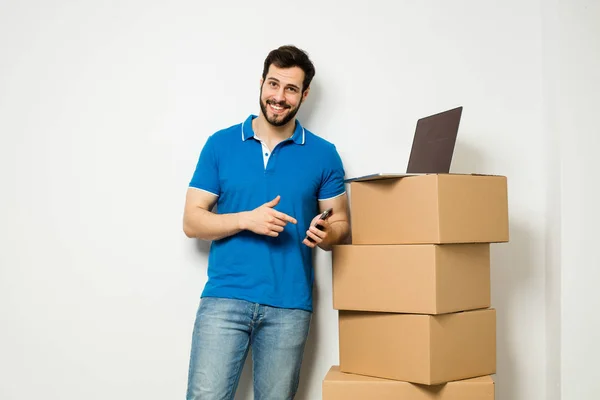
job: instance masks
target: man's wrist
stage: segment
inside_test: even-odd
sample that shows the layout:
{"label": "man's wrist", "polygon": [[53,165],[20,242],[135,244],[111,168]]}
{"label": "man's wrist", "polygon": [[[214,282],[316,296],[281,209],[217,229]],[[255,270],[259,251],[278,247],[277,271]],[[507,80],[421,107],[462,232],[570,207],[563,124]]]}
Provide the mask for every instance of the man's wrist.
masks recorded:
{"label": "man's wrist", "polygon": [[347,234],[346,230],[350,228],[342,222],[344,221],[337,221],[330,224],[330,229],[326,238],[322,241],[323,248],[327,250],[331,250],[335,244],[343,243],[346,238]]}
{"label": "man's wrist", "polygon": [[322,250],[326,251],[330,251],[332,249],[332,245],[328,243],[327,244],[325,240],[318,244],[318,245]]}
{"label": "man's wrist", "polygon": [[246,221],[245,223],[246,212],[238,212],[236,215],[237,228],[240,230],[246,230]]}

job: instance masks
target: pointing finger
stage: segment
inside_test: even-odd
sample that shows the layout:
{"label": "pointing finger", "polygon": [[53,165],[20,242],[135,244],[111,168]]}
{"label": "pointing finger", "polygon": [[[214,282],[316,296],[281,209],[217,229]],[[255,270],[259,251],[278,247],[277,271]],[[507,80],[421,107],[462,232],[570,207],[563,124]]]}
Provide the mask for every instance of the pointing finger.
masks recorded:
{"label": "pointing finger", "polygon": [[281,220],[289,222],[295,224],[297,223],[296,219],[284,213],[280,212],[275,212],[275,217]]}

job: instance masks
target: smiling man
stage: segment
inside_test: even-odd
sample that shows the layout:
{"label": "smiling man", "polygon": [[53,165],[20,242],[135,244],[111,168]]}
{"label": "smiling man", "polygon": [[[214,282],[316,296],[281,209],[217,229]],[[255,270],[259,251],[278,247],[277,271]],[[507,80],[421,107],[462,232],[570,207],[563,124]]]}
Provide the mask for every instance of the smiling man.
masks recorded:
{"label": "smiling man", "polygon": [[[332,245],[346,241],[349,228],[343,164],[334,145],[304,128],[296,118],[296,114],[308,96],[315,69],[307,54],[294,46],[283,46],[270,52],[265,60],[260,86],[260,115],[248,115],[247,120],[210,135],[201,152],[187,192],[184,214],[184,232],[189,237],[212,241],[208,261],[208,280],[202,293],[192,337],[187,394],[187,400],[233,399],[248,350],[252,348],[254,400],[293,399],[298,388],[300,369],[313,310],[312,295],[314,275],[311,252],[316,246],[329,251]],[[320,217],[322,212],[330,208],[331,216],[323,221]]]}

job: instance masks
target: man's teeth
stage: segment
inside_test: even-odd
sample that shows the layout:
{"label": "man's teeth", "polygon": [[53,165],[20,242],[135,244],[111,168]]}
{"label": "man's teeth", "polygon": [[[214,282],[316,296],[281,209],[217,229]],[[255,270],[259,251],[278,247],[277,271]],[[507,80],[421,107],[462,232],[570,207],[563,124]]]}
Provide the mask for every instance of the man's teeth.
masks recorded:
{"label": "man's teeth", "polygon": [[281,110],[284,108],[282,107],[277,105],[271,104],[271,107],[275,109],[276,110]]}

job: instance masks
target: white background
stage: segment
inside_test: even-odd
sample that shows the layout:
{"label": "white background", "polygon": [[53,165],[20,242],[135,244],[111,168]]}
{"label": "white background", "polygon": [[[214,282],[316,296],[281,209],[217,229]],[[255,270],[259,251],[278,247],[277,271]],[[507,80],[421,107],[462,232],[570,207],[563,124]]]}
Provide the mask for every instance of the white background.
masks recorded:
{"label": "white background", "polygon": [[[600,7],[598,2],[557,0],[348,2],[316,1],[281,3],[254,1],[209,2],[132,0],[101,2],[3,0],[0,11],[0,400],[50,399],[184,399],[191,332],[200,293],[205,282],[208,245],[186,238],[181,230],[184,195],[200,150],[208,135],[258,112],[258,91],[263,59],[270,49],[289,42],[309,51],[317,71],[310,96],[298,116],[306,127],[336,144],[349,176],[379,171],[404,171],[417,118],[460,105],[465,107],[451,172],[478,172],[508,176],[511,243],[492,245],[492,305],[498,310],[496,396],[500,400],[596,399],[599,316],[597,230],[600,223],[598,173],[600,66]],[[298,400],[320,400],[322,380],[330,366],[338,363],[337,312],[332,309],[330,253],[317,251],[316,310],[304,362]],[[236,399],[252,399],[251,372],[247,363]]]}

